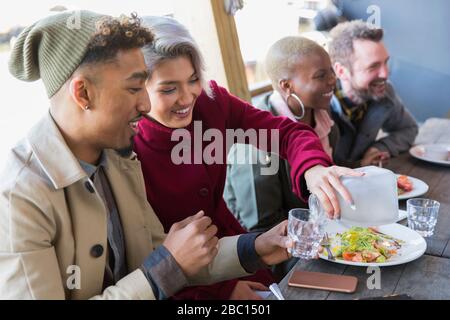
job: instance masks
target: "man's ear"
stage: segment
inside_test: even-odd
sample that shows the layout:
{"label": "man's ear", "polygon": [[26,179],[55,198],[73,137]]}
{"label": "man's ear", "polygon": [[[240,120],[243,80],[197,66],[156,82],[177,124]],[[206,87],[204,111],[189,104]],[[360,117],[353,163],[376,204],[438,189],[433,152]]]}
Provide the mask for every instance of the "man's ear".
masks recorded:
{"label": "man's ear", "polygon": [[89,80],[85,77],[77,75],[77,76],[72,77],[69,83],[69,89],[71,97],[73,100],[81,109],[86,110],[90,108],[92,100],[91,101],[90,93],[92,89],[91,87],[92,85]]}
{"label": "man's ear", "polygon": [[344,80],[349,80],[351,76],[349,69],[345,66],[338,62],[335,62],[333,67],[336,75],[339,79]]}

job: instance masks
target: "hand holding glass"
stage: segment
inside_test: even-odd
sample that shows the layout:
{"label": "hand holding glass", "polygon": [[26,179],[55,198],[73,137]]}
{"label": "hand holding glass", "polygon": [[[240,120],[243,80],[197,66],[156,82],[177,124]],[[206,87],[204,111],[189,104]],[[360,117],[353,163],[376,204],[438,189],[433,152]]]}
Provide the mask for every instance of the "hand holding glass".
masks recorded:
{"label": "hand holding glass", "polygon": [[320,244],[325,232],[325,226],[327,219],[325,214],[316,196],[311,195],[309,202],[310,209],[296,208],[289,211],[288,224],[288,236],[293,240],[294,244],[292,248],[288,249],[290,254],[294,257],[297,257],[303,259],[314,259],[317,255]]}

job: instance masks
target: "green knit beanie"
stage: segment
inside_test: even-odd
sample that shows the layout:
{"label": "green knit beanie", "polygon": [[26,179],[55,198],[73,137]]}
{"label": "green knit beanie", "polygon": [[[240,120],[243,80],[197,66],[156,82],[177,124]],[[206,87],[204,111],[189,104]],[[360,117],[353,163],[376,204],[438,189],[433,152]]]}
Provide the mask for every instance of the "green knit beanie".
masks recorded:
{"label": "green knit beanie", "polygon": [[88,48],[88,45],[96,30],[95,22],[105,16],[90,11],[82,10],[80,11],[69,11],[49,16],[37,22],[23,30],[16,41],[12,50],[9,62],[9,69],[11,74],[18,79],[26,81],[34,81],[41,78],[45,86],[49,98],[53,96],[70,77],[80,64]]}

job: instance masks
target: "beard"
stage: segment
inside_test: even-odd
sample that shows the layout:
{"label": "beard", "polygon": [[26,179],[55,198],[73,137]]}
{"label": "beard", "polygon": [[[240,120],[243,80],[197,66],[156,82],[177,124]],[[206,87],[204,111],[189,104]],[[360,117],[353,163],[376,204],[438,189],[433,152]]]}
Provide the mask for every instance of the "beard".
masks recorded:
{"label": "beard", "polygon": [[130,143],[128,146],[120,148],[115,150],[119,155],[123,157],[128,158],[130,157],[133,151],[134,143],[134,139],[132,138],[134,137],[130,138]]}
{"label": "beard", "polygon": [[350,96],[352,101],[356,104],[361,104],[366,102],[370,100],[377,101],[383,99],[386,95],[386,88],[384,88],[383,92],[379,93],[375,92],[374,86],[384,83],[385,87],[387,79],[383,78],[376,78],[369,83],[368,88],[358,88],[352,80],[350,91],[348,95]]}

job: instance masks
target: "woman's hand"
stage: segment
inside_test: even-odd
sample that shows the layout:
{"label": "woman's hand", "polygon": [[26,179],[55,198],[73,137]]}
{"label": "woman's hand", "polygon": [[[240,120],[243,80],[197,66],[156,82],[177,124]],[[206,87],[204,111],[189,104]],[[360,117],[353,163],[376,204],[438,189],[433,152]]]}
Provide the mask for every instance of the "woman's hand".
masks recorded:
{"label": "woman's hand", "polygon": [[335,191],[337,190],[342,197],[351,205],[353,205],[353,201],[351,196],[347,189],[344,187],[339,178],[341,176],[353,176],[357,177],[365,174],[348,168],[336,166],[324,167],[321,165],[317,165],[307,170],[304,175],[308,190],[317,196],[327,214],[331,218],[338,218],[340,214],[340,208],[338,199]]}

